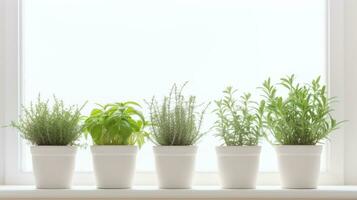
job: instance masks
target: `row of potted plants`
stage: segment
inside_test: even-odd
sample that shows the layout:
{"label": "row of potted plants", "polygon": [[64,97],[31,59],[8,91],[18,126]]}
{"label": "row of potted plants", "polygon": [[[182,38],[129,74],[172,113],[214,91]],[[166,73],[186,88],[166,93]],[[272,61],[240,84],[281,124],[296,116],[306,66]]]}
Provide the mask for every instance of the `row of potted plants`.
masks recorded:
{"label": "row of potted plants", "polygon": [[[66,107],[62,101],[55,98],[52,106],[39,97],[36,103],[23,108],[23,115],[11,125],[21,131],[21,136],[30,142],[36,186],[40,188],[70,188],[75,164],[76,143],[83,133],[93,141],[91,148],[95,176],[98,188],[131,188],[135,170],[136,153],[148,137],[155,145],[153,148],[159,188],[191,188],[198,141],[206,134],[201,131],[202,120],[209,104],[197,104],[195,96],[185,97],[182,92],[185,85],[178,87],[174,85],[169,94],[159,101],[155,98],[147,102],[150,112],[148,122],[140,111],[140,104],[131,101],[100,105],[92,110],[89,116],[81,117],[82,107],[72,106]],[[310,83],[302,85],[295,83],[293,75],[282,79],[278,84],[272,84],[270,79],[266,80],[261,88],[263,99],[258,103],[253,101],[249,93],[244,94],[237,100],[235,96],[236,92],[231,86],[225,89],[223,98],[215,101],[215,111],[217,120],[214,126],[216,134],[224,143],[216,148],[220,178],[223,188],[255,188],[258,171],[261,148],[258,142],[264,137],[274,145],[277,153],[282,185],[285,188],[317,188],[322,146],[318,144],[341,124],[330,115],[333,98],[328,98],[325,86],[320,84],[320,77]],[[287,95],[282,96],[277,93],[279,85],[287,90]]]}

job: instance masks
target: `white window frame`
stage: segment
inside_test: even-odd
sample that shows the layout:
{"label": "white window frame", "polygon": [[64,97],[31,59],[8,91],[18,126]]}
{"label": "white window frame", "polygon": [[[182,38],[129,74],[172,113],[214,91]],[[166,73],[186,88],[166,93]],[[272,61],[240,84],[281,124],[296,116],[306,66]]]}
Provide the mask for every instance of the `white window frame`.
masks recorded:
{"label": "white window frame", "polygon": [[[21,71],[21,11],[21,0],[0,0],[0,124],[8,124],[11,120],[15,120],[18,116],[21,99],[22,78]],[[344,48],[343,43],[344,34],[343,30],[344,12],[344,0],[327,0],[328,4],[327,34],[328,51],[326,52],[327,58],[327,82],[330,96],[338,96],[339,100],[339,104],[335,107],[335,116],[339,119],[343,119],[345,110],[344,99],[344,81],[344,56],[343,52]],[[21,148],[19,137],[15,130],[10,128],[0,129],[0,184],[15,185],[30,184],[34,184],[34,179],[32,173],[22,171],[20,158]],[[344,151],[344,128],[342,127],[331,136],[331,140],[327,147],[328,154],[326,172],[321,173],[320,180],[320,185],[340,185],[344,184],[344,177],[349,175],[344,173],[345,156]],[[218,179],[216,173],[197,173],[195,185],[218,185]],[[280,182],[278,173],[263,172],[259,174],[258,185],[278,185]],[[137,172],[135,180],[135,185],[152,185],[156,184],[156,178],[154,173],[144,172]],[[94,184],[94,180],[93,173],[76,173],[74,177],[74,185],[90,185]]]}

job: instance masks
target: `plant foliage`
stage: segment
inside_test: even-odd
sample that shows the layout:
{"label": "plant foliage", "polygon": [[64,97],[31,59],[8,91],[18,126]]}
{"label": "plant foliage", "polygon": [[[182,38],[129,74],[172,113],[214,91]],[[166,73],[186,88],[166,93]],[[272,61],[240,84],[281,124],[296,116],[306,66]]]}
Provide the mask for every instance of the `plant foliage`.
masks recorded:
{"label": "plant foliage", "polygon": [[39,95],[36,104],[31,103],[29,107],[23,107],[23,114],[17,122],[13,121],[11,122],[11,126],[17,128],[20,132],[21,136],[32,144],[35,145],[55,145],[60,146],[73,145],[77,139],[81,136],[81,128],[79,124],[81,117],[80,111],[84,107],[80,108],[76,106],[72,106],[66,107],[63,101],[58,99],[54,96],[54,103],[52,107],[49,104],[49,100],[43,101]]}
{"label": "plant foliage", "polygon": [[198,106],[196,104],[196,96],[189,96],[187,100],[182,93],[183,89],[187,83],[187,81],[182,87],[178,88],[176,84],[173,85],[169,95],[164,97],[162,104],[159,104],[155,97],[152,98],[151,102],[148,102],[150,110],[151,126],[152,130],[151,139],[156,145],[163,145],[167,146],[176,145],[192,145],[197,144],[198,140],[205,134],[200,132],[204,114],[209,104],[208,104],[199,112],[196,111]]}
{"label": "plant foliage", "polygon": [[272,84],[270,79],[264,81],[262,89],[266,103],[266,112],[265,117],[266,127],[268,128],[278,144],[287,145],[314,145],[323,139],[327,138],[331,131],[335,130],[341,122],[337,122],[330,114],[332,110],[330,106],[333,102],[334,98],[328,98],[327,95],[326,86],[320,84],[320,76],[309,84],[302,85],[294,83],[294,74],[285,78],[281,78],[279,85],[288,90],[288,94],[287,97],[278,96],[276,87]]}
{"label": "plant foliage", "polygon": [[86,135],[90,134],[94,144],[99,145],[133,145],[137,144],[140,148],[144,144],[147,133],[143,130],[146,124],[143,114],[136,108],[141,106],[135,102],[130,101],[126,102],[120,102],[111,104],[103,105],[98,104],[99,108],[93,109],[90,114],[85,120],[84,126],[84,130]]}
{"label": "plant foliage", "polygon": [[259,108],[256,108],[257,103],[251,100],[251,94],[247,93],[242,96],[239,101],[234,98],[234,94],[237,92],[232,87],[228,87],[223,91],[224,95],[223,99],[215,101],[217,108],[213,111],[217,114],[218,119],[215,124],[216,129],[218,132],[217,136],[221,138],[227,146],[251,146],[258,145],[261,136],[262,122],[262,118],[264,110],[264,103],[261,103]]}

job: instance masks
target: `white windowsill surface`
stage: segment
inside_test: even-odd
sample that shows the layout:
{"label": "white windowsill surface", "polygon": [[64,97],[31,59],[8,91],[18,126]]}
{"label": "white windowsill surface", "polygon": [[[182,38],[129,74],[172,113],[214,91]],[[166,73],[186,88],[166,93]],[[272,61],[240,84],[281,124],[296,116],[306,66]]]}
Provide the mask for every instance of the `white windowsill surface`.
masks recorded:
{"label": "white windowsill surface", "polygon": [[343,199],[357,199],[357,186],[322,186],[317,189],[294,189],[282,189],[278,186],[262,186],[255,189],[222,189],[218,187],[209,186],[195,187],[192,189],[158,189],[155,187],[150,187],[144,186],[131,189],[97,189],[93,186],[78,186],[71,189],[37,189],[32,186],[0,186],[0,199],[180,199],[184,198],[191,199],[336,199],[340,200]]}

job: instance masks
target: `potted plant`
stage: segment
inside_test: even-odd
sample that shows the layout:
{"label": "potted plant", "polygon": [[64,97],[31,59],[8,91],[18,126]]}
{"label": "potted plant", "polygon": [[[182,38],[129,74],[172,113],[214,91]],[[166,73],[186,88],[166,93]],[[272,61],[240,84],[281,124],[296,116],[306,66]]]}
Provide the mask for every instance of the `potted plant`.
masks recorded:
{"label": "potted plant", "polygon": [[162,104],[159,104],[155,98],[149,103],[152,133],[151,132],[150,138],[155,145],[153,148],[155,159],[156,169],[160,188],[172,188],[176,189],[191,188],[193,179],[195,164],[195,159],[197,150],[197,146],[195,146],[204,133],[200,131],[204,113],[208,105],[200,112],[197,112],[196,98],[195,96],[191,96],[186,99],[181,92],[186,84],[179,88],[174,84],[169,95],[164,97]]}
{"label": "potted plant", "polygon": [[278,96],[276,87],[272,85],[270,79],[264,81],[262,89],[264,93],[265,103],[265,120],[266,126],[275,140],[275,147],[278,157],[278,161],[282,184],[283,188],[317,188],[320,167],[320,161],[322,146],[318,144],[324,139],[326,139],[331,132],[336,129],[341,122],[337,122],[331,115],[331,104],[334,98],[327,98],[326,86],[320,84],[320,76],[309,84],[302,85],[294,83],[294,75],[281,79],[279,85],[286,89],[288,93],[286,97]]}
{"label": "potted plant", "polygon": [[135,169],[136,157],[138,149],[136,145],[140,147],[144,144],[147,134],[143,129],[146,122],[141,112],[137,108],[141,106],[135,102],[128,101],[104,105],[99,105],[99,107],[92,110],[90,114],[85,120],[84,126],[85,134],[91,136],[94,144],[91,148],[95,176],[98,188],[130,188],[132,185]]}
{"label": "potted plant", "polygon": [[261,148],[258,144],[261,137],[262,121],[262,117],[264,109],[264,104],[262,103],[260,107],[256,108],[256,103],[251,100],[251,94],[249,93],[244,94],[239,101],[234,98],[235,90],[231,87],[227,87],[224,91],[224,98],[215,102],[217,107],[214,112],[217,114],[218,119],[215,124],[218,137],[223,140],[224,144],[221,146],[216,147],[218,166],[221,183],[224,188],[255,188],[258,171]]}
{"label": "potted plant", "polygon": [[43,101],[39,96],[37,102],[34,104],[31,103],[29,107],[23,107],[23,115],[19,117],[19,121],[12,121],[11,126],[19,130],[21,136],[32,144],[31,149],[34,177],[35,175],[36,188],[66,189],[71,187],[75,164],[75,157],[77,149],[74,145],[76,140],[81,136],[81,128],[79,124],[81,117],[80,111],[82,109],[75,106],[66,107],[62,101],[54,97],[54,101],[52,106],[49,105],[49,101]]}

